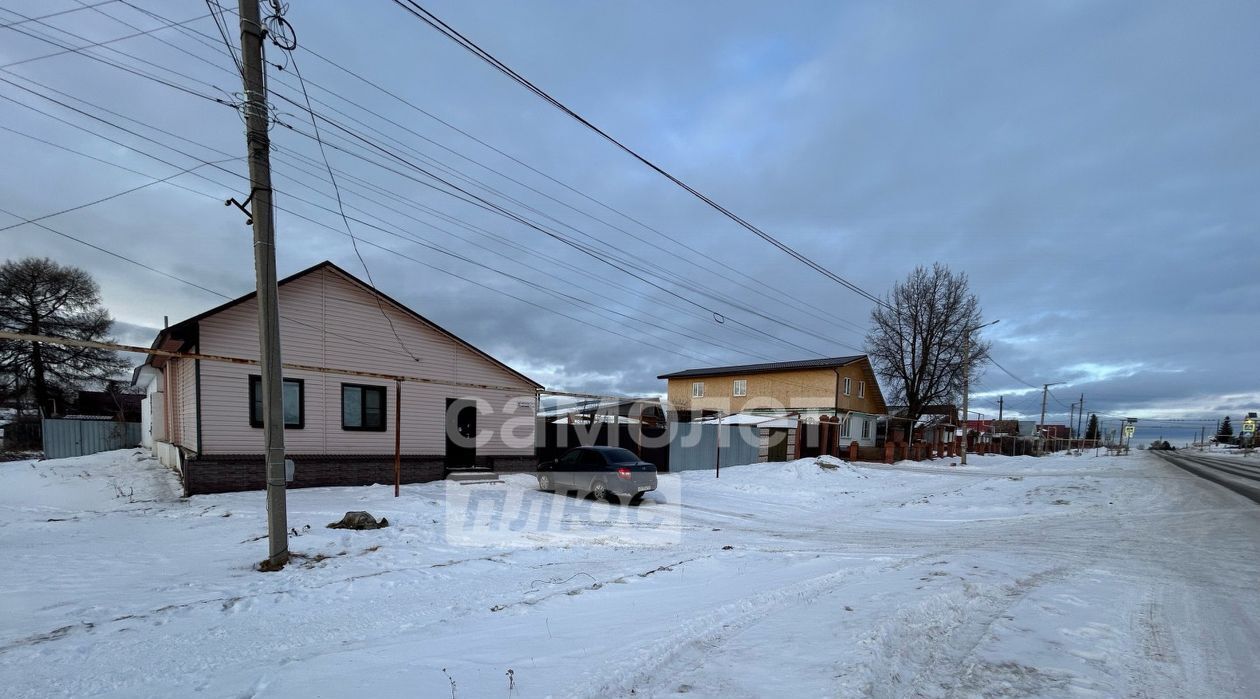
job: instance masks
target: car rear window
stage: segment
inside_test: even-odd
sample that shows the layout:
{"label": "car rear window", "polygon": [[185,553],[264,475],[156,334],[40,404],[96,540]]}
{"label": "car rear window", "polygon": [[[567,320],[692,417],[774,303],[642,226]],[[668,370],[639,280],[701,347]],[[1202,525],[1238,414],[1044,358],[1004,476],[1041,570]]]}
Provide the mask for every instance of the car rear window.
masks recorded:
{"label": "car rear window", "polygon": [[639,461],[638,456],[626,449],[613,449],[606,452],[607,459],[611,463],[633,463]]}

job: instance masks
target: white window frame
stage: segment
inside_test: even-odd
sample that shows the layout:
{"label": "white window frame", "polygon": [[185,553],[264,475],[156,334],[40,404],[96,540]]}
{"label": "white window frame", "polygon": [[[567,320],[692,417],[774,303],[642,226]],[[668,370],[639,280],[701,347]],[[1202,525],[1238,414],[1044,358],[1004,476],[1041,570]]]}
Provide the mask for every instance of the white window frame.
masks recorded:
{"label": "white window frame", "polygon": [[857,398],[864,398],[865,394],[865,381],[863,380],[858,382],[858,389]]}
{"label": "white window frame", "polygon": [[704,382],[702,381],[692,382],[692,398],[704,398]]}
{"label": "white window frame", "polygon": [[747,397],[747,379],[737,379],[733,381],[733,396],[738,397]]}
{"label": "white window frame", "polygon": [[851,430],[851,417],[846,415],[841,418],[842,421],[841,426],[841,436],[846,438],[850,436]]}
{"label": "white window frame", "polygon": [[870,421],[864,418],[862,421],[862,439],[870,439]]}
{"label": "white window frame", "polygon": [[851,396],[851,378],[845,377],[843,380],[843,395],[847,396]]}

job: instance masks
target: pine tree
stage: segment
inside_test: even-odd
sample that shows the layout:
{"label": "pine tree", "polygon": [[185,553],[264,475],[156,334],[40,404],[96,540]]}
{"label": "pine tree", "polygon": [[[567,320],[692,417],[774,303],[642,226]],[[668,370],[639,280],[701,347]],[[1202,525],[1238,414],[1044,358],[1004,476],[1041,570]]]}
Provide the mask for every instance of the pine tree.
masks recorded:
{"label": "pine tree", "polygon": [[[107,341],[112,322],[109,314],[101,305],[99,287],[87,272],[78,268],[60,265],[50,259],[29,258],[0,264],[0,330],[24,334],[57,336],[90,341]],[[116,377],[128,366],[114,351],[7,340],[0,340],[0,382],[20,397],[29,394],[42,414],[51,415],[86,384],[103,382]]]}
{"label": "pine tree", "polygon": [[1087,427],[1085,437],[1086,440],[1099,440],[1099,424],[1097,414],[1091,414]]}
{"label": "pine tree", "polygon": [[1233,439],[1233,430],[1230,417],[1226,416],[1222,422],[1218,431],[1217,438],[1217,442],[1227,444],[1232,443]]}

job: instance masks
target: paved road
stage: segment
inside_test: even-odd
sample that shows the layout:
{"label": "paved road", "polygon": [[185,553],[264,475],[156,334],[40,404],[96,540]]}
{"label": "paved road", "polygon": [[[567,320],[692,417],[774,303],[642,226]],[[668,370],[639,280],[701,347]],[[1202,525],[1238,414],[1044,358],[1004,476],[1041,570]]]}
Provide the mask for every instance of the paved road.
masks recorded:
{"label": "paved road", "polygon": [[1185,451],[1167,452],[1153,451],[1167,461],[1189,472],[1222,485],[1260,503],[1260,456],[1254,459],[1233,456],[1225,457],[1201,452]]}

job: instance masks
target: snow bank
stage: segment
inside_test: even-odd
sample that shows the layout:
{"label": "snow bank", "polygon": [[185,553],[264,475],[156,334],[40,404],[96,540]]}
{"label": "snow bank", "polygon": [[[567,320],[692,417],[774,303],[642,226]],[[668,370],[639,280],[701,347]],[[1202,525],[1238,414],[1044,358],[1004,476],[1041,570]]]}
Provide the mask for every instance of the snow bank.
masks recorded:
{"label": "snow bank", "polygon": [[178,499],[181,489],[177,476],[158,462],[147,450],[129,449],[67,459],[0,462],[0,508],[22,511],[47,511],[51,513],[96,512],[126,509],[138,502],[168,502]]}

